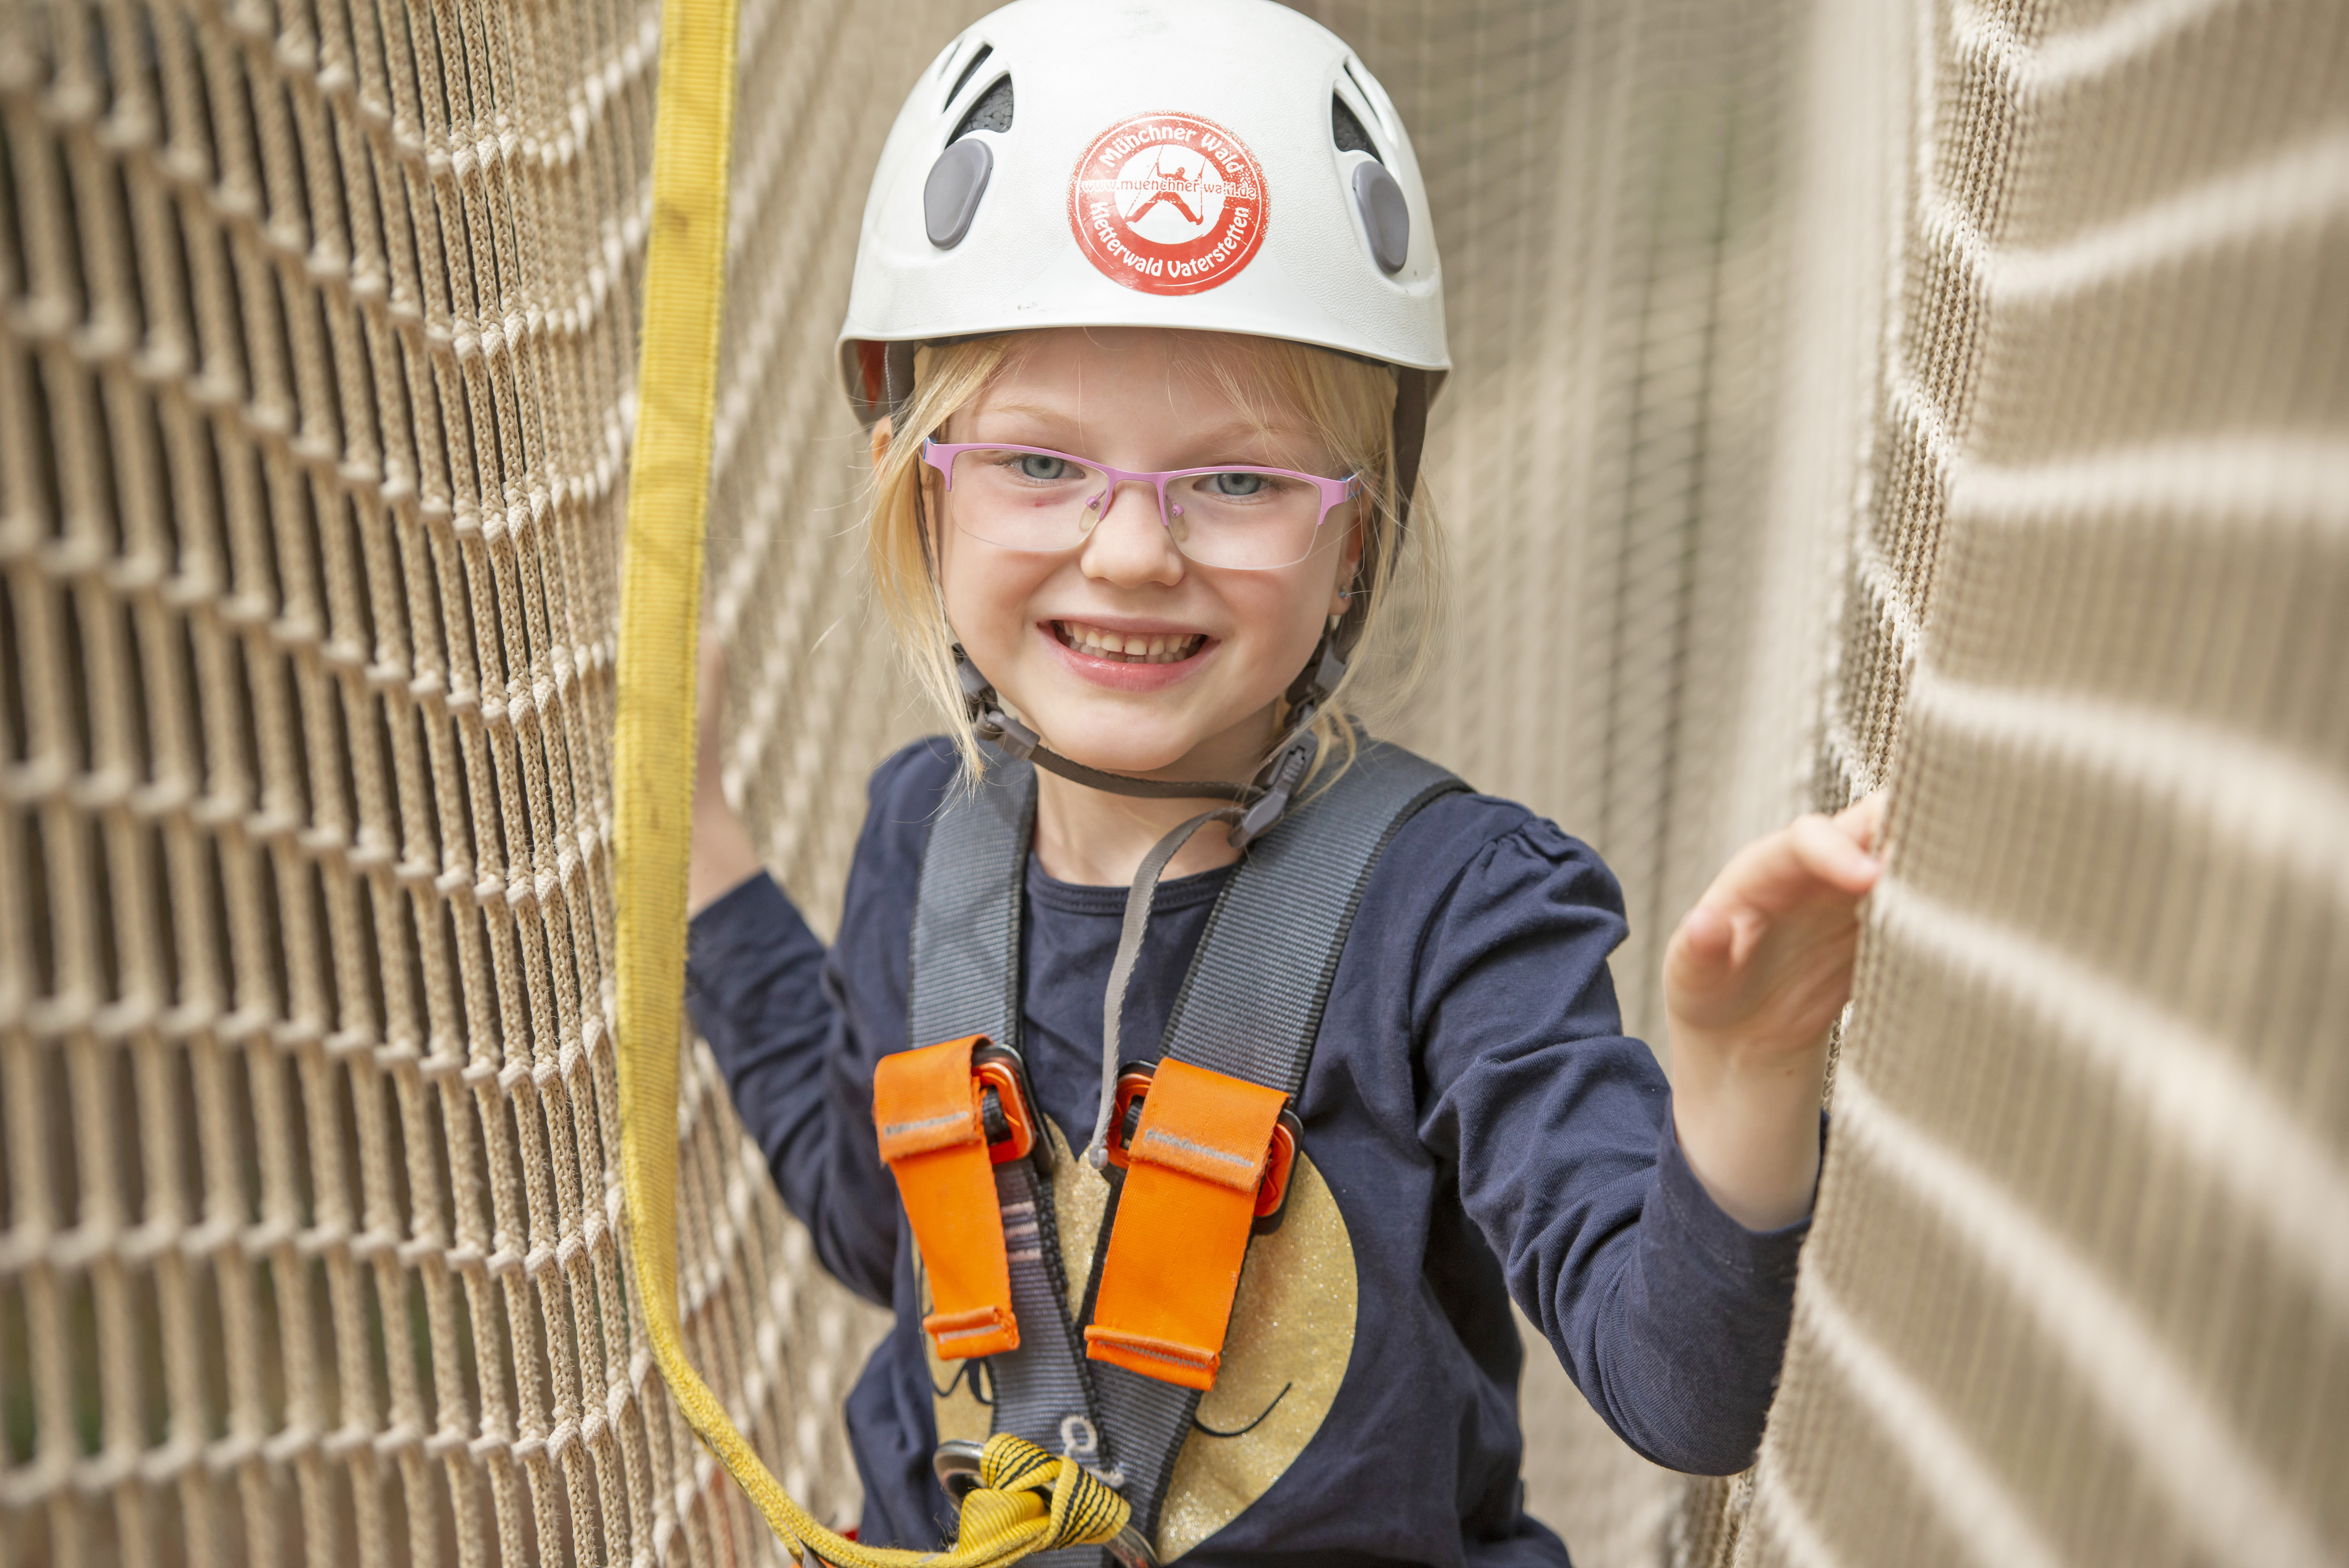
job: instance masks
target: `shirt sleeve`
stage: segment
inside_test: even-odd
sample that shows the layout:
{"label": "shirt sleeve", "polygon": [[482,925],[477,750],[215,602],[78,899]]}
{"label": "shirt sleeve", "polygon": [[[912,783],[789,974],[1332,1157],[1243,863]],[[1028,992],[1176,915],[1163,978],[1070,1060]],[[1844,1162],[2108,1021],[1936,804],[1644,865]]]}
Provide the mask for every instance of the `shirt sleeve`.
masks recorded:
{"label": "shirt sleeve", "polygon": [[786,1206],[810,1231],[822,1265],[852,1291],[884,1306],[891,1301],[897,1215],[894,1186],[879,1158],[870,1112],[870,1074],[856,1043],[839,957],[828,952],[776,883],[762,872],[705,909],[693,921],[689,940],[688,1004],[695,1023],[713,1050],[743,1124],[761,1147]]}
{"label": "shirt sleeve", "polygon": [[1535,819],[1486,843],[1453,883],[1423,934],[1412,1004],[1421,1069],[1422,1137],[1433,1153],[1456,1167],[1462,1203],[1501,1262],[1512,1295],[1543,1333],[1586,1397],[1620,1438],[1652,1461],[1683,1471],[1725,1475],[1749,1465],[1759,1442],[1788,1334],[1795,1262],[1808,1221],[1761,1234],[1744,1230],[1708,1197],[1676,1144],[1664,1075],[1646,1046],[1624,1036],[1606,959],[1627,932],[1619,887],[1596,855],[1547,823]]}

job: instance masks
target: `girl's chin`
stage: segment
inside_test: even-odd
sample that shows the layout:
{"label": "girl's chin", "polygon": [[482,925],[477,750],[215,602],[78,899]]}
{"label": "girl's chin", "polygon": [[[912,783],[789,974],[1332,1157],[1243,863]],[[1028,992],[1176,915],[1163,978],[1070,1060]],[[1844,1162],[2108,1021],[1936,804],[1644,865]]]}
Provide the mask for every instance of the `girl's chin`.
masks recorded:
{"label": "girl's chin", "polygon": [[1135,725],[1132,714],[1117,716],[1093,715],[1059,704],[1047,704],[1040,713],[1023,715],[1053,751],[1071,761],[1104,772],[1139,776],[1178,768],[1193,747],[1185,742],[1197,740],[1181,724]]}
{"label": "girl's chin", "polygon": [[1168,770],[1185,773],[1185,759],[1209,737],[1196,730],[1172,703],[1163,711],[1139,711],[1132,701],[1112,704],[1078,696],[1072,701],[1066,696],[1020,708],[1020,717],[1037,730],[1044,743],[1061,757],[1099,771],[1132,776],[1154,775]]}

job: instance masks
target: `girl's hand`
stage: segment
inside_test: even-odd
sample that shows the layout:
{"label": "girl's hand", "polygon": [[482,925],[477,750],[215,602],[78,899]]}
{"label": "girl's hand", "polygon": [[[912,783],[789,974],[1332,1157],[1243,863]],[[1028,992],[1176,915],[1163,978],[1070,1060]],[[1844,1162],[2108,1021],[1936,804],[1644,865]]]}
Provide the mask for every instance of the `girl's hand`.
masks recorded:
{"label": "girl's hand", "polygon": [[1808,1212],[1818,1164],[1817,1108],[1825,1068],[1826,1033],[1848,999],[1858,930],[1857,906],[1882,873],[1876,848],[1884,811],[1880,791],[1832,818],[1809,815],[1734,855],[1673,935],[1664,962],[1664,992],[1671,1051],[1675,1124],[1684,1153],[1708,1191],[1732,1217],[1754,1230],[1781,1227]]}
{"label": "girl's hand", "polygon": [[722,718],[727,685],[726,654],[721,643],[705,629],[700,645],[698,680],[697,768],[691,857],[688,870],[688,915],[696,913],[760,871],[761,864],[746,827],[725,799],[722,785]]}

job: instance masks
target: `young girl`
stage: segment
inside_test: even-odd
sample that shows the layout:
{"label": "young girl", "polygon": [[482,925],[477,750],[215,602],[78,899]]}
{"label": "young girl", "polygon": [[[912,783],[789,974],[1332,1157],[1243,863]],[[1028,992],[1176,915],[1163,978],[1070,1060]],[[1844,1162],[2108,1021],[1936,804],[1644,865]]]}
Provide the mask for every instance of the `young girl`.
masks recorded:
{"label": "young girl", "polygon": [[1806,819],[1738,854],[1675,933],[1665,965],[1672,1082],[1620,1027],[1606,961],[1625,932],[1619,892],[1596,855],[1549,823],[1361,735],[1344,713],[1345,660],[1433,535],[1411,500],[1426,404],[1445,367],[1439,269],[1417,166],[1392,104],[1340,40],[1266,0],[1022,0],[972,26],[925,73],[890,136],[867,207],[842,358],[875,460],[869,552],[880,597],[951,723],[876,772],[836,941],[827,952],[769,877],[719,794],[707,714],[694,852],[693,1011],[783,1192],[833,1274],[897,1315],[848,1401],[869,1542],[934,1548],[949,1538],[967,1441],[1008,1429],[1088,1464],[1133,1507],[1122,1561],[1564,1563],[1564,1546],[1521,1509],[1515,1298],[1616,1432],[1659,1464],[1718,1474],[1750,1461],[1769,1405],[1820,1154],[1824,1033],[1847,996],[1857,901],[1877,876],[1870,810]]}

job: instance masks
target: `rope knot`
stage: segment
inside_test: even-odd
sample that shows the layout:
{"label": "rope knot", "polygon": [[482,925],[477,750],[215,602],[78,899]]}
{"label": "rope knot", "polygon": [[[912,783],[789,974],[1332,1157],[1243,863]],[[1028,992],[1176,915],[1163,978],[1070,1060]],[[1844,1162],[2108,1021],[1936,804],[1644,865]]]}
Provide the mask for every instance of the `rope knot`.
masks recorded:
{"label": "rope knot", "polygon": [[1115,1491],[1071,1459],[1054,1456],[1033,1444],[1006,1432],[988,1438],[980,1454],[980,1486],[962,1500],[957,1550],[1000,1540],[1032,1521],[1045,1520],[1048,1528],[1027,1550],[1040,1552],[1071,1545],[1107,1543],[1115,1538],[1130,1520],[1130,1506]]}

